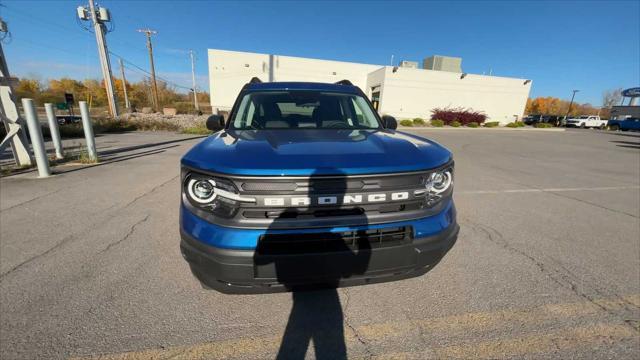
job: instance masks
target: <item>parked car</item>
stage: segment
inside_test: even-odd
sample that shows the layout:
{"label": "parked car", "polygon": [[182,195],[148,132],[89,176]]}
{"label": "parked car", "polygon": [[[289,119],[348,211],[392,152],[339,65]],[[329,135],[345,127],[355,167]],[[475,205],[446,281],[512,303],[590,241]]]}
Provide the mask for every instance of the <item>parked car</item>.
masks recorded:
{"label": "parked car", "polygon": [[537,123],[547,123],[551,124],[556,127],[561,125],[563,117],[556,115],[531,115],[524,118],[523,121],[526,125],[534,125]]}
{"label": "parked car", "polygon": [[544,115],[527,115],[527,116],[523,118],[523,122],[527,125],[532,125],[535,123],[540,122],[540,121],[543,116]]}
{"label": "parked car", "polygon": [[396,131],[397,121],[391,116],[379,116],[363,92],[346,80],[333,84],[298,82],[265,83],[253,80],[242,88],[227,119],[220,115],[211,115],[206,126],[215,133],[195,146],[181,159],[182,175],[180,217],[181,251],[195,276],[203,286],[225,293],[256,293],[294,290],[302,286],[315,285],[335,287],[398,280],[422,275],[438,263],[456,241],[459,230],[453,198],[454,163],[451,151],[435,142],[415,135]]}
{"label": "parked car", "polygon": [[608,120],[608,129],[616,131],[619,130],[626,131],[631,130],[640,131],[640,118],[628,118],[624,119]]}
{"label": "parked car", "polygon": [[79,116],[65,115],[57,115],[56,117],[59,125],[72,124],[80,123],[81,121],[81,117]]}
{"label": "parked car", "polygon": [[607,120],[602,120],[599,116],[595,115],[583,115],[581,116],[567,119],[565,127],[595,128],[599,128],[602,129],[606,128],[607,124]]}

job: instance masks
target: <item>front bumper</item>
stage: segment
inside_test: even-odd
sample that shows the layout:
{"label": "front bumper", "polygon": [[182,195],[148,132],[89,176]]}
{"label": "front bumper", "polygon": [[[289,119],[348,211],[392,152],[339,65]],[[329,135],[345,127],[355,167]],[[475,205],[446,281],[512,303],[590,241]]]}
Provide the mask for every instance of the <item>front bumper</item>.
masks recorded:
{"label": "front bumper", "polygon": [[[452,201],[443,211],[435,216],[399,223],[379,224],[362,227],[332,228],[333,229],[252,230],[221,227],[198,218],[183,207],[181,211],[181,253],[189,264],[193,273],[204,286],[226,293],[259,293],[285,291],[309,285],[350,286],[398,280],[422,275],[435,266],[456,242],[459,229],[456,219],[455,208]],[[264,255],[256,251],[259,236],[266,233],[307,233],[311,231],[342,231],[383,228],[397,226],[412,226],[414,239],[409,243],[396,246],[362,249],[355,251],[292,254],[280,255]],[[291,273],[299,275],[290,277]]]}

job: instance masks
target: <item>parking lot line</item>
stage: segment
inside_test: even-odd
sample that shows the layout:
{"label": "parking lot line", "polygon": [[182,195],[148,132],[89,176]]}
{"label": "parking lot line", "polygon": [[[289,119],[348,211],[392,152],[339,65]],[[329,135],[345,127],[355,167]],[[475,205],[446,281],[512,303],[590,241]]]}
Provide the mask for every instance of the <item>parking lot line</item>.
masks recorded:
{"label": "parking lot line", "polygon": [[[355,328],[355,332],[345,326],[346,344],[353,346],[359,342],[355,335],[366,342],[380,343],[385,340],[406,337],[412,332],[419,331],[437,334],[464,334],[470,331],[476,333],[483,331],[499,330],[509,325],[524,328],[529,324],[539,325],[549,323],[562,326],[564,322],[577,319],[596,318],[605,312],[610,313],[626,311],[635,306],[632,310],[637,311],[640,304],[640,293],[611,299],[599,299],[588,302],[577,302],[545,305],[528,309],[504,310],[489,312],[478,312],[435,318],[410,321],[401,321],[362,325]],[[428,349],[437,358],[493,358],[511,355],[519,355],[574,348],[583,344],[590,346],[602,343],[627,339],[637,339],[639,334],[637,329],[621,321],[617,323],[606,323],[596,322],[592,325],[584,326],[571,326],[558,330],[527,336],[526,332],[521,336],[493,339],[480,342],[455,344]],[[276,352],[281,341],[282,336],[244,338],[197,344],[190,346],[180,346],[163,349],[153,349],[123,353],[74,358],[78,360],[180,359],[222,359]],[[398,358],[403,358],[403,353],[398,353]]]}
{"label": "parking lot line", "polygon": [[508,339],[502,339],[461,345],[457,345],[434,349],[437,358],[487,358],[491,359],[528,354],[545,353],[551,351],[560,351],[575,348],[581,346],[593,347],[622,339],[635,339],[639,334],[628,326],[617,324],[596,324],[592,326],[578,327],[549,332],[543,335],[538,335]]}
{"label": "parking lot line", "polygon": [[576,348],[586,344],[587,348],[594,348],[621,339],[637,339],[637,333],[628,326],[612,324],[596,324],[591,326],[578,327],[549,332],[544,334],[510,339],[500,339],[481,342],[432,348],[425,352],[419,354],[408,352],[390,353],[372,357],[376,360],[391,360],[432,358],[439,359],[495,359],[534,354],[542,354],[550,352],[560,352]]}
{"label": "parking lot line", "polygon": [[553,192],[569,192],[592,191],[601,191],[624,190],[635,190],[640,189],[640,186],[612,186],[608,187],[586,187],[564,188],[543,188],[515,189],[493,190],[477,190],[457,191],[455,195],[459,195],[466,194],[464,195],[481,194],[490,194],[513,193],[530,193]]}

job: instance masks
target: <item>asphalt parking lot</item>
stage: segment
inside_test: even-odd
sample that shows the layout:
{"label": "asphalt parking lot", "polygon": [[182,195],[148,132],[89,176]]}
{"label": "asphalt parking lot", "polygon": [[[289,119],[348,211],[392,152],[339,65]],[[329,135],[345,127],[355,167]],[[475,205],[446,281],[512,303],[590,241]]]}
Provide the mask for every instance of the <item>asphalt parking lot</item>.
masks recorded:
{"label": "asphalt parking lot", "polygon": [[[577,129],[561,132],[473,129],[411,130],[440,142],[452,150],[456,161],[456,200],[461,231],[458,243],[436,268],[422,277],[398,282],[339,289],[344,337],[350,358],[595,358],[638,359],[640,353],[640,134]],[[166,133],[131,133],[101,136],[96,140],[104,161],[93,167],[59,166],[55,177],[37,180],[33,172],[0,179],[0,359],[64,358],[145,359],[173,359],[272,358],[278,350],[291,311],[292,294],[233,296],[202,290],[178,252],[179,157],[201,139]],[[306,293],[300,331],[321,331],[306,355],[331,358],[332,341],[320,341],[331,329],[321,328],[322,320],[336,311],[323,303],[323,292]]]}

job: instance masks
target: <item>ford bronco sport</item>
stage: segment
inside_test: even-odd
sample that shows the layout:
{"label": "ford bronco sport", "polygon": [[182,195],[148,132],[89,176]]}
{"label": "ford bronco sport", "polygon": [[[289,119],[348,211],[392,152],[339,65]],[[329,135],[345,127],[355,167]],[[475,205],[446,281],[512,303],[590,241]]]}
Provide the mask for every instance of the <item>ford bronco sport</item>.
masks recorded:
{"label": "ford bronco sport", "polygon": [[396,280],[422,275],[439,262],[456,241],[459,229],[453,199],[454,165],[451,152],[439,144],[421,137],[396,130],[397,122],[393,117],[378,115],[363,92],[346,80],[334,84],[283,82],[265,83],[253,78],[241,91],[226,120],[220,115],[211,115],[206,126],[215,133],[191,149],[181,160],[182,174],[180,217],[181,250],[193,273],[203,286],[226,293],[251,293],[284,291],[312,285],[347,286]]}

